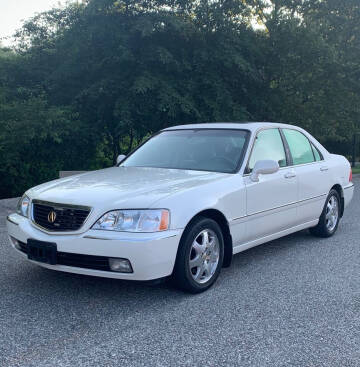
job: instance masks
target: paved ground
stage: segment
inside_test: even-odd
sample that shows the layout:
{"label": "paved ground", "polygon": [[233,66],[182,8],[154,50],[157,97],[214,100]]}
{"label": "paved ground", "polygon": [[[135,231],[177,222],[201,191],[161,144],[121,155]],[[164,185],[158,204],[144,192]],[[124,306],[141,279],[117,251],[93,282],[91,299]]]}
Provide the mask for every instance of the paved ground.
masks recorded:
{"label": "paved ground", "polygon": [[[305,231],[258,247],[236,256],[231,269],[224,269],[215,287],[204,294],[193,296],[174,290],[167,283],[156,287],[49,271],[27,263],[11,250],[6,240],[4,211],[11,211],[15,201],[0,202],[0,308],[0,367],[33,366],[213,366],[334,366],[339,367],[360,366],[360,225],[360,193],[357,191],[355,199],[348,209],[335,237],[327,240],[313,238]],[[356,184],[360,185],[360,178],[355,178]]]}

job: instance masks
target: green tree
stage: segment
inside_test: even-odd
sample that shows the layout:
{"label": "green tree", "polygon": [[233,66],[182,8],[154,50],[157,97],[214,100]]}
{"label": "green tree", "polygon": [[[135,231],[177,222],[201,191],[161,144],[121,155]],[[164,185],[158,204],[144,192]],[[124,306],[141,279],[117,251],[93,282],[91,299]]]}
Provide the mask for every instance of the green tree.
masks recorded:
{"label": "green tree", "polygon": [[72,3],[61,9],[55,8],[29,19],[15,35],[16,47],[12,50],[0,47],[0,198],[18,195],[28,187],[56,177],[60,169],[94,169],[112,165],[120,153],[126,154],[146,137],[166,126],[184,123],[219,121],[269,120],[294,123],[308,129],[325,144],[346,142],[358,126],[360,99],[359,81],[360,75],[360,22],[359,0],[214,0],[89,0],[80,4]]}

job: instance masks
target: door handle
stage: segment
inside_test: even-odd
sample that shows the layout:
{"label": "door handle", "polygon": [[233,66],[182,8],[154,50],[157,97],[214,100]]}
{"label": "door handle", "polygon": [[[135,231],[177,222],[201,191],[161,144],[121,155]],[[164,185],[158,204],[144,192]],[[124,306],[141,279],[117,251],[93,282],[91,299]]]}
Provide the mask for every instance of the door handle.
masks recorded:
{"label": "door handle", "polygon": [[294,172],[288,172],[283,176],[288,179],[296,177],[296,173]]}
{"label": "door handle", "polygon": [[327,171],[330,169],[326,166],[322,166],[320,169],[320,171],[325,172],[323,171]]}

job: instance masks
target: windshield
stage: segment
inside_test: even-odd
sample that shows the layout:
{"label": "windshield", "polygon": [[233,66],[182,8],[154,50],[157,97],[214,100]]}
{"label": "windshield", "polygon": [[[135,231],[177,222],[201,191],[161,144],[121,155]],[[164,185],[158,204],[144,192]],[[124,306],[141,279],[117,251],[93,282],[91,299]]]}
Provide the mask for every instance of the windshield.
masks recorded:
{"label": "windshield", "polygon": [[218,129],[199,129],[195,130],[175,130],[162,132],[154,136],[141,146],[122,163],[121,166],[132,167],[149,167],[179,169],[198,170],[231,173],[236,171],[242,159],[248,132],[244,130]]}

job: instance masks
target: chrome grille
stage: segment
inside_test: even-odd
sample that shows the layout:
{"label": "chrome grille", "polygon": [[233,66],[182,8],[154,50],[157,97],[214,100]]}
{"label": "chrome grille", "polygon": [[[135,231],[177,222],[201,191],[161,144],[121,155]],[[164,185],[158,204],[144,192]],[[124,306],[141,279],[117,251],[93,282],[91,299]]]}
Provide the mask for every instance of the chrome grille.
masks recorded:
{"label": "chrome grille", "polygon": [[58,204],[45,202],[34,200],[32,204],[33,213],[33,221],[39,226],[51,231],[75,231],[81,228],[90,212],[90,208],[86,207],[74,206],[66,204]]}

